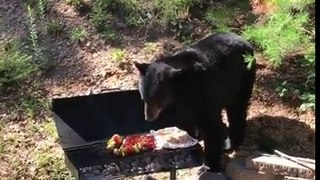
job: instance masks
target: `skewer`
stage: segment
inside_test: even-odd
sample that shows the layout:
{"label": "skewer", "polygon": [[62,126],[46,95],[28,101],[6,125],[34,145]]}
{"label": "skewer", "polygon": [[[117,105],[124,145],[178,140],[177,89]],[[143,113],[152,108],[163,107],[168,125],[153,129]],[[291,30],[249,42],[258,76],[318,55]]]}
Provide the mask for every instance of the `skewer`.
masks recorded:
{"label": "skewer", "polygon": [[277,150],[274,150],[274,153],[279,156],[294,162],[302,166],[312,170],[315,171],[315,166],[308,164],[305,162],[301,162],[301,158],[300,160],[294,157],[287,155],[286,154],[281,152]]}

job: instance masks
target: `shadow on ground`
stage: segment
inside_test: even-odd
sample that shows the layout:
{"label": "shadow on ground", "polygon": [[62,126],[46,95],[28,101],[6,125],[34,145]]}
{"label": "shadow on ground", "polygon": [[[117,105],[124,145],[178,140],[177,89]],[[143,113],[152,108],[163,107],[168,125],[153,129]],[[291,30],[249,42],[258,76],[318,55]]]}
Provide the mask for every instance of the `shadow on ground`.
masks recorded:
{"label": "shadow on ground", "polygon": [[259,150],[269,151],[273,149],[276,149],[293,156],[305,157],[310,158],[315,158],[315,131],[310,128],[309,126],[304,123],[299,121],[299,119],[292,119],[282,116],[269,116],[264,116],[254,117],[248,120],[247,136],[246,139],[245,146],[250,147],[254,145],[258,146]]}

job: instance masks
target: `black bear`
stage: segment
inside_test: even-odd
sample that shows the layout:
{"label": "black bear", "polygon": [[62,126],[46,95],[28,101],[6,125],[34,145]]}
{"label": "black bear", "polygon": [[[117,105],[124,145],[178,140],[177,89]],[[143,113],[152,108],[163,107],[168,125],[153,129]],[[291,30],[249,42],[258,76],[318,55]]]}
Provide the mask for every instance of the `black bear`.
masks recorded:
{"label": "black bear", "polygon": [[[184,129],[194,136],[197,130],[204,141],[204,164],[209,167],[211,172],[221,172],[222,168],[220,163],[223,153],[224,142],[228,134],[231,144],[231,150],[237,150],[244,140],[247,113],[247,109],[255,80],[256,70],[255,58],[249,64],[245,57],[247,55],[253,57],[253,48],[250,43],[235,33],[227,32],[224,33],[221,32],[209,35],[188,47],[173,54],[164,56],[157,59],[150,63],[134,63],[139,72],[139,91],[144,102],[145,120],[150,121],[156,120],[163,110],[169,106],[174,108],[181,122],[184,122]],[[222,120],[221,113],[222,109],[226,109],[229,123],[228,130]]]}

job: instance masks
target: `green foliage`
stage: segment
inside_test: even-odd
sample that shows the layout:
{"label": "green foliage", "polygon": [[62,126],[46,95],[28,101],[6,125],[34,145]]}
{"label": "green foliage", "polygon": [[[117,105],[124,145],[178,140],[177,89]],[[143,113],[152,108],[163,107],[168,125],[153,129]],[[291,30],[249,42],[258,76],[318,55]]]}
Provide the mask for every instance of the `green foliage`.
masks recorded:
{"label": "green foliage", "polygon": [[109,5],[110,5],[111,1],[109,0],[98,0],[94,2],[91,14],[90,15],[90,20],[94,27],[100,32],[101,32],[105,29],[105,25],[107,24],[109,20],[112,20],[112,15],[106,13],[106,10]]}
{"label": "green foliage", "polygon": [[81,6],[83,2],[83,0],[66,0],[66,2],[68,5],[75,6]]}
{"label": "green foliage", "polygon": [[200,2],[199,0],[173,0],[169,1],[163,0],[153,0],[154,6],[159,8],[159,13],[158,15],[163,22],[166,23],[177,20],[177,19],[182,18],[189,14],[189,9],[194,5]]}
{"label": "green foliage", "polygon": [[252,65],[255,61],[255,59],[254,55],[244,55],[244,59],[247,64],[247,68],[250,69],[251,69]]}
{"label": "green foliage", "polygon": [[315,45],[313,42],[315,38],[315,30],[314,23],[310,22],[309,15],[309,7],[314,4],[315,0],[274,0],[272,1],[276,6],[276,10],[266,15],[267,21],[263,24],[259,26],[246,26],[242,36],[244,36],[262,49],[262,53],[269,59],[275,68],[279,67],[281,65],[284,58],[291,53],[305,51],[304,56],[305,55],[300,64],[307,70],[307,75],[305,83],[296,85],[285,81],[278,85],[276,89],[280,97],[289,97],[294,94],[298,94],[302,102],[300,109],[304,110],[307,109],[315,109]]}
{"label": "green foliage", "polygon": [[[201,2],[198,0],[174,0],[170,1],[160,0],[152,0],[148,1],[140,0],[97,0],[93,6],[93,10],[90,16],[93,24],[101,30],[101,26],[103,26],[104,22],[108,21],[110,15],[107,14],[119,15],[124,19],[127,25],[133,26],[144,25],[155,22],[159,24],[168,24],[178,19],[184,18],[189,15],[189,10],[194,4]],[[107,9],[109,10],[107,13]]]}
{"label": "green foliage", "polygon": [[80,42],[84,41],[87,35],[87,33],[85,29],[81,27],[77,27],[73,29],[72,29],[70,33],[70,37],[72,41],[76,42]]}
{"label": "green foliage", "polygon": [[63,32],[63,28],[62,24],[61,24],[58,22],[54,20],[49,22],[48,21],[46,28],[47,33],[50,35],[54,36],[58,36]]}
{"label": "green foliage", "polygon": [[117,31],[115,31],[111,29],[105,29],[107,30],[103,31],[102,36],[106,41],[110,41],[112,42],[118,40],[119,38],[116,32]]}
{"label": "green foliage", "polygon": [[124,59],[125,53],[125,51],[121,49],[117,48],[112,48],[110,54],[111,52],[111,57],[114,61],[119,62],[120,62]]}
{"label": "green foliage", "polygon": [[247,27],[243,33],[245,37],[251,40],[256,44],[263,49],[263,53],[268,57],[275,67],[281,65],[283,57],[289,53],[294,51],[305,46],[308,42],[308,38],[306,34],[301,30],[305,24],[308,20],[308,16],[307,13],[300,13],[296,15],[291,14],[286,12],[276,12],[268,17],[268,22],[260,27],[256,27],[252,26],[251,27]]}
{"label": "green foliage", "polygon": [[48,0],[37,0],[37,11],[39,15],[43,20],[48,7]]}
{"label": "green foliage", "polygon": [[[7,48],[2,47],[0,51],[0,91],[6,90],[9,86],[16,85],[25,80],[29,77],[31,77],[36,70],[36,68],[32,62],[32,60],[31,62],[32,56],[19,50],[18,47],[11,42],[6,42],[10,44],[11,45],[6,45]],[[4,46],[5,44],[4,42],[0,42],[1,46]]]}
{"label": "green foliage", "polygon": [[210,8],[204,13],[204,17],[203,19],[210,25],[214,27],[218,27],[223,26],[225,27],[226,22],[230,21],[233,16],[234,12],[234,8],[226,8],[223,10],[222,10],[218,8]]}

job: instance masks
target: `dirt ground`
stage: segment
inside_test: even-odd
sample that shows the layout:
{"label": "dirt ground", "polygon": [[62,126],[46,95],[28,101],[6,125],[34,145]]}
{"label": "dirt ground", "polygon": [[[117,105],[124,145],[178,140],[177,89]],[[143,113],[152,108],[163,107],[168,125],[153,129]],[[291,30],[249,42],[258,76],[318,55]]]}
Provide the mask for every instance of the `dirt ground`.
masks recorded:
{"label": "dirt ground", "polygon": [[[181,43],[172,36],[159,35],[151,38],[147,34],[153,33],[124,28],[120,29],[121,41],[117,47],[123,48],[125,53],[123,61],[117,62],[112,59],[110,51],[116,46],[103,40],[90,24],[87,18],[79,16],[75,10],[62,1],[54,0],[51,4],[51,9],[49,13],[49,17],[63,23],[63,34],[58,37],[43,37],[45,44],[53,56],[56,64],[55,68],[49,72],[44,79],[44,86],[47,98],[65,97],[100,93],[116,88],[124,90],[137,88],[137,72],[132,63],[133,61],[146,62],[151,61],[155,55],[181,47]],[[267,137],[275,141],[276,149],[291,155],[311,158],[315,158],[315,113],[310,111],[304,112],[298,110],[295,99],[284,100],[280,98],[273,88],[277,79],[282,78],[289,70],[282,67],[281,72],[272,69],[263,55],[257,54],[257,61],[259,65],[257,80],[249,110],[247,135],[243,150],[249,151],[257,147],[261,137]],[[0,133],[2,144],[10,142],[5,151],[0,151],[0,179],[34,179],[40,174],[52,174],[52,172],[43,172],[39,163],[34,163],[32,157],[36,157],[35,152],[39,149],[52,152],[60,157],[62,152],[55,137],[50,136],[55,132],[47,131],[46,126],[34,119],[31,124],[24,120],[1,123]],[[25,13],[22,8],[22,1],[14,0],[8,1],[0,0],[0,7],[1,33],[6,36],[26,38]],[[86,41],[78,45],[71,42],[67,34],[72,28],[78,26],[85,27],[88,33]],[[186,179],[195,174],[197,168],[178,171],[178,179]],[[200,37],[207,32],[205,28],[201,29],[203,25],[195,23],[199,29],[196,34]],[[154,175],[157,179],[168,179],[168,173],[162,173]],[[10,112],[0,112],[0,118],[5,119],[10,116]],[[263,7],[255,9],[255,13],[263,13]],[[47,117],[48,123],[53,123]],[[239,15],[238,20],[243,17]],[[37,130],[32,130],[33,126]]]}

